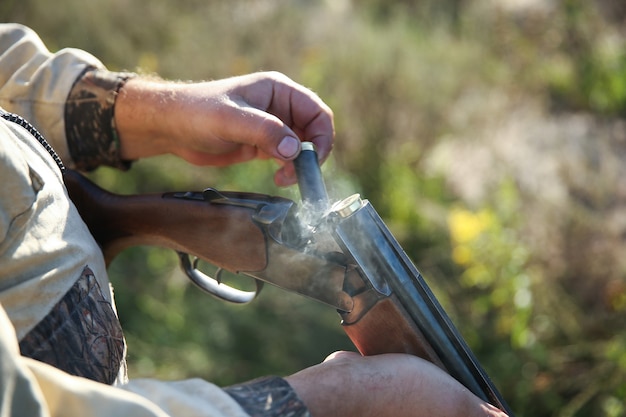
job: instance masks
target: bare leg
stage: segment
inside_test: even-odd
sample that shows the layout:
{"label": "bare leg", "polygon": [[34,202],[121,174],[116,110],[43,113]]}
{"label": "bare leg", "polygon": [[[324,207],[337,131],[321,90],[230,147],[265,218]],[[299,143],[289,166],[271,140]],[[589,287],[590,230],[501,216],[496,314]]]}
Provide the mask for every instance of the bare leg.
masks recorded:
{"label": "bare leg", "polygon": [[339,352],[328,357],[323,363],[306,369],[286,378],[307,406],[313,417],[351,416],[366,417],[391,416],[395,417],[412,416],[471,417],[475,416],[506,417],[506,414],[476,397],[458,382],[434,365],[417,357],[400,354],[392,354],[364,357],[354,353]]}

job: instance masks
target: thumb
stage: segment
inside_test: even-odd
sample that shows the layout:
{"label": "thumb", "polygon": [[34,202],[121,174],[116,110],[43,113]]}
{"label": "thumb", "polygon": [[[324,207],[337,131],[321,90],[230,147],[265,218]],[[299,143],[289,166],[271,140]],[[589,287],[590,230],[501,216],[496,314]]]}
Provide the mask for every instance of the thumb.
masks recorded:
{"label": "thumb", "polygon": [[300,150],[301,145],[300,140],[295,137],[295,134],[286,134],[279,142],[276,148],[276,152],[285,160],[291,160],[297,156]]}

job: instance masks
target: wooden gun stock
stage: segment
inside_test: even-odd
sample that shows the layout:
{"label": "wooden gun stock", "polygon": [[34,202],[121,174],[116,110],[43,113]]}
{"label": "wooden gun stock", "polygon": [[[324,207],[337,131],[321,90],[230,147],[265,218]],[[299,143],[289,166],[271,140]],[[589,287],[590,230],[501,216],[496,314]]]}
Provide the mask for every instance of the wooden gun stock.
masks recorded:
{"label": "wooden gun stock", "polygon": [[261,230],[251,221],[250,210],[245,208],[210,204],[203,200],[177,198],[171,193],[161,194],[124,196],[110,193],[104,190],[77,172],[67,169],[64,173],[64,181],[70,197],[102,249],[108,263],[122,250],[130,246],[141,245],[154,245],[169,248],[196,256],[228,271],[253,271],[262,270],[266,264],[265,238]]}

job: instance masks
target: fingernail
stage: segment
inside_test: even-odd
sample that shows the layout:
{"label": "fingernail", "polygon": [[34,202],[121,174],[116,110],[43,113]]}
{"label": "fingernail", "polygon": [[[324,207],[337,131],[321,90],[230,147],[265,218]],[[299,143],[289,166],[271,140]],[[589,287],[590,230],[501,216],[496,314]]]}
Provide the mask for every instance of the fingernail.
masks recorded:
{"label": "fingernail", "polygon": [[300,146],[300,141],[292,136],[285,136],[281,141],[278,146],[277,150],[278,150],[279,154],[285,158],[291,158],[296,155],[299,150]]}

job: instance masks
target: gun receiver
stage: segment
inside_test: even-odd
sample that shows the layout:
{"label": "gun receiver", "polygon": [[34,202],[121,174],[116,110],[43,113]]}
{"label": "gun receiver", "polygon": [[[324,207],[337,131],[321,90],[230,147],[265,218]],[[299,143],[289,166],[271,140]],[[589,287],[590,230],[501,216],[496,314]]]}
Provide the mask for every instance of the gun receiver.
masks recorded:
{"label": "gun receiver", "polygon": [[[219,275],[222,270],[243,274],[323,302],[341,310],[352,310],[351,299],[342,289],[345,265],[335,259],[340,254],[318,252],[312,247],[304,247],[308,244],[301,234],[295,203],[291,200],[254,193],[224,192],[208,189],[201,192],[174,192],[161,194],[124,196],[111,193],[99,187],[76,171],[66,169],[63,175],[68,193],[101,248],[108,263],[122,250],[131,246],[148,245],[169,248],[178,251],[184,271],[199,287],[214,296],[231,302],[244,303],[251,301],[262,287],[257,285],[257,292],[245,292],[227,286],[219,281]],[[215,279],[207,276],[195,269],[195,262],[189,259],[190,255],[208,262],[218,267],[218,273]]]}
{"label": "gun receiver", "polygon": [[[150,245],[168,247],[179,252],[184,271],[197,285],[214,296],[234,302],[249,302],[260,292],[261,285],[252,293],[228,287],[219,281],[220,270],[243,274],[330,305],[339,311],[345,332],[363,355],[387,353],[409,353],[423,358],[439,366],[479,397],[513,416],[511,411],[431,291],[421,275],[369,202],[353,195],[329,207],[317,161],[308,155],[305,162],[297,160],[296,167],[303,201],[313,203],[315,215],[305,215],[292,200],[260,194],[221,192],[211,189],[200,192],[165,193],[160,195],[122,196],[108,193],[74,171],[66,170],[64,176],[68,192],[109,261],[121,250],[132,245]],[[215,278],[208,277],[196,269],[190,255],[214,264],[219,268]]]}

